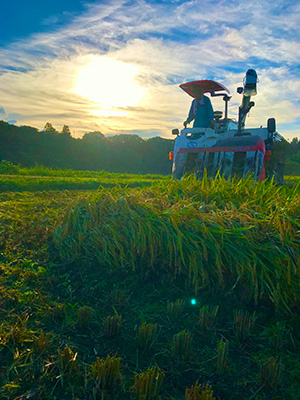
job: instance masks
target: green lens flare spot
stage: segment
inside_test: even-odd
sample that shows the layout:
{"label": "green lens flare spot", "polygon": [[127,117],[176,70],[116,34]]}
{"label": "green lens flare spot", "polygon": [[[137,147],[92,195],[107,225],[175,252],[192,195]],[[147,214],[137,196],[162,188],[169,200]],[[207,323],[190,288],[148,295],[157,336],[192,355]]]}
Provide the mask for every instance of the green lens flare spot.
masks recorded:
{"label": "green lens flare spot", "polygon": [[191,299],[190,303],[192,304],[190,305],[196,305],[197,302],[196,299]]}

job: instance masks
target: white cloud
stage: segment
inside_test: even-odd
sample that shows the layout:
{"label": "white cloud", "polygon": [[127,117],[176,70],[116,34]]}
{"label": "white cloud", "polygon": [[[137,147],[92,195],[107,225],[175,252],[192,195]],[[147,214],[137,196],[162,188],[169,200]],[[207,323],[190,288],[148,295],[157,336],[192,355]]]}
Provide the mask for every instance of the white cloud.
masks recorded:
{"label": "white cloud", "polygon": [[44,19],[41,23],[42,25],[49,26],[53,25],[58,23],[60,19],[59,16],[51,16],[49,17]]}
{"label": "white cloud", "polygon": [[[240,96],[235,92],[248,68],[257,68],[260,79],[258,94],[255,98],[256,106],[248,119],[249,125],[260,126],[270,116],[275,116],[279,124],[292,123],[298,116],[300,79],[296,69],[300,56],[298,25],[300,6],[291,0],[283,1],[227,1],[195,0],[191,1],[150,3],[144,0],[123,1],[114,0],[98,4],[91,4],[84,15],[77,17],[67,26],[60,31],[35,35],[0,50],[0,89],[3,103],[8,115],[19,113],[18,121],[42,128],[47,121],[52,122],[54,126],[68,124],[77,136],[89,130],[100,130],[107,133],[135,130],[159,131],[163,137],[168,135],[171,128],[179,126],[186,117],[191,99],[179,89],[178,84],[189,79],[216,79],[229,87],[233,96],[229,113],[235,117]],[[80,69],[97,58],[105,56],[137,67],[139,72],[134,80],[145,90],[143,99],[137,107],[115,107],[109,112],[90,100],[75,94],[74,89]],[[218,99],[216,108],[223,107],[222,101]]]}

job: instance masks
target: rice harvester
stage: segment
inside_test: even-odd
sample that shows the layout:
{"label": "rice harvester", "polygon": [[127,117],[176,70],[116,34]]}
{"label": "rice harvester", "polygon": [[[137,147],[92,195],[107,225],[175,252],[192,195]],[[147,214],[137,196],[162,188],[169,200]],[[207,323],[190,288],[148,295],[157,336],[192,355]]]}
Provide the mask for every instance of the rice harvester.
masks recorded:
{"label": "rice harvester", "polygon": [[169,153],[169,158],[173,161],[172,174],[175,179],[180,179],[186,174],[195,173],[198,179],[202,179],[205,169],[208,176],[215,177],[217,173],[229,179],[233,176],[243,178],[250,174],[257,180],[262,181],[273,176],[276,183],[283,183],[283,170],[284,166],[283,149],[284,138],[276,130],[276,120],[270,117],[267,121],[267,127],[253,128],[249,129],[245,127],[246,116],[255,104],[250,98],[257,94],[257,74],[255,70],[249,68],[244,79],[243,86],[237,88],[237,92],[243,95],[242,101],[239,107],[237,121],[228,117],[228,104],[231,98],[229,90],[220,83],[210,80],[203,80],[184,83],[179,86],[194,99],[199,88],[204,93],[210,93],[211,97],[222,96],[225,104],[224,118],[222,111],[215,111],[212,127],[208,128],[185,128],[181,130],[173,129],[172,134],[177,136],[175,140],[174,151]]}

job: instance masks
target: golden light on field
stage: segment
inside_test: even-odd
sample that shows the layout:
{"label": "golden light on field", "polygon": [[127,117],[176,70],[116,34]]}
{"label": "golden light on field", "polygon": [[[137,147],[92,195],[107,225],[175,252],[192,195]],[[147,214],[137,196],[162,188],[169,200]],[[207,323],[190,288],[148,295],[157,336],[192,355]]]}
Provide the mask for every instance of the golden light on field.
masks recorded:
{"label": "golden light on field", "polygon": [[98,104],[104,110],[91,113],[95,115],[116,115],[116,111],[113,111],[112,108],[120,107],[137,106],[141,100],[145,90],[137,85],[135,79],[139,72],[138,67],[107,57],[97,57],[86,65],[81,67],[77,79],[76,85],[74,89],[75,93],[88,99]]}

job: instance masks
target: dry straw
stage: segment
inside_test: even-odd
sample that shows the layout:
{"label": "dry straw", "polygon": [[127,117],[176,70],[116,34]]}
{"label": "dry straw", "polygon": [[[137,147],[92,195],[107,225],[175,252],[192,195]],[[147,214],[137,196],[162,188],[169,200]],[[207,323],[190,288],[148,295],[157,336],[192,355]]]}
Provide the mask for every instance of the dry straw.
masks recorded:
{"label": "dry straw", "polygon": [[122,321],[122,316],[118,315],[114,315],[114,316],[107,316],[103,322],[104,332],[107,337],[112,338],[118,335],[118,333],[119,333]]}
{"label": "dry straw", "polygon": [[217,346],[217,372],[221,374],[223,374],[226,370],[228,358],[228,354],[229,342],[226,340],[225,340],[222,338],[219,342]]}
{"label": "dry straw", "polygon": [[181,331],[181,332],[175,335],[174,336],[171,343],[171,353],[174,358],[176,358],[181,361],[187,361],[190,357],[192,349],[192,336],[189,332],[185,331]]}
{"label": "dry straw", "polygon": [[94,312],[94,311],[91,307],[87,306],[82,306],[84,307],[80,307],[76,312],[76,313],[78,320],[78,326],[81,328],[87,328],[89,325],[92,319]]}
{"label": "dry straw", "polygon": [[238,340],[242,342],[250,335],[250,331],[253,326],[254,326],[256,318],[256,314],[255,312],[251,314],[246,311],[240,310],[235,310],[234,313],[234,331]]}
{"label": "dry straw", "polygon": [[279,358],[271,357],[265,361],[260,367],[260,380],[262,385],[265,385],[273,389],[275,388],[281,383],[283,375],[283,365],[280,360]]}
{"label": "dry straw", "polygon": [[106,359],[98,358],[91,366],[91,378],[94,382],[95,386],[94,387],[94,394],[100,391],[111,390],[118,386],[120,382],[120,362],[122,358],[108,355]]}
{"label": "dry straw", "polygon": [[178,320],[182,313],[185,305],[185,301],[182,299],[178,299],[174,302],[168,302],[167,305],[167,313],[169,318],[171,322],[175,322]]}
{"label": "dry straw", "polygon": [[205,332],[210,328],[212,327],[215,321],[219,308],[219,306],[204,305],[200,310],[198,318],[198,323],[200,326],[203,332]]}
{"label": "dry straw", "polygon": [[58,361],[57,366],[59,370],[59,376],[56,378],[61,381],[62,387],[64,383],[64,378],[66,378],[70,379],[70,375],[75,372],[78,371],[79,367],[77,361],[78,352],[74,353],[69,347],[66,347],[62,350],[58,349]]}
{"label": "dry straw", "polygon": [[36,352],[42,352],[46,351],[49,347],[50,337],[50,333],[48,333],[44,334],[43,330],[41,330],[40,335],[35,339],[33,343],[33,347]]}
{"label": "dry straw", "polygon": [[146,372],[139,374],[135,374],[134,380],[134,384],[132,388],[137,400],[159,400],[158,394],[165,375],[163,371],[159,367],[155,366],[154,367],[148,368]]}
{"label": "dry straw", "polygon": [[215,400],[215,398],[213,395],[213,390],[212,390],[210,385],[206,384],[205,386],[198,383],[198,381],[191,387],[186,389],[185,394],[185,400]]}
{"label": "dry straw", "polygon": [[140,327],[139,327],[137,339],[138,343],[138,346],[143,349],[148,349],[152,344],[156,338],[157,334],[157,324],[147,324],[143,322],[142,323]]}

